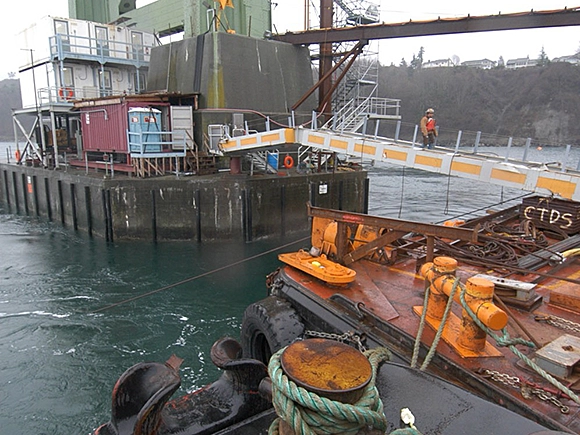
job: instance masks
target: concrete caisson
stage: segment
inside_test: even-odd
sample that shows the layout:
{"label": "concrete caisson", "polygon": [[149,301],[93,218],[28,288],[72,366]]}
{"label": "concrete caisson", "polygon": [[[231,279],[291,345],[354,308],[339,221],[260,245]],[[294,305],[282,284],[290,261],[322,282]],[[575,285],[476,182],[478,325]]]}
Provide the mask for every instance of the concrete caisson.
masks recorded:
{"label": "concrete caisson", "polygon": [[232,240],[248,241],[306,231],[309,224],[305,205],[309,201],[314,205],[358,212],[364,212],[367,184],[366,172],[361,171],[312,174],[248,176],[244,174],[234,175],[226,173],[195,177],[182,177],[168,176],[142,180],[129,177],[104,178],[102,173],[94,173],[54,171],[32,167],[0,164],[0,200],[10,212],[23,215],[36,216],[60,223],[66,227],[107,239],[195,240],[199,241]]}

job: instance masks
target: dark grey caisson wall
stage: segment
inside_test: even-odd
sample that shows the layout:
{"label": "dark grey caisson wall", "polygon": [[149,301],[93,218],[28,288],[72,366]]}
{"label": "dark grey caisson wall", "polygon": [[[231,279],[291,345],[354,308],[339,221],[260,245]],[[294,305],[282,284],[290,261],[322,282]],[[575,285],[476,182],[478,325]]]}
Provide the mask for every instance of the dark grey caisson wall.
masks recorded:
{"label": "dark grey caisson wall", "polygon": [[[318,206],[360,212],[364,211],[366,192],[366,172],[343,172],[288,176],[274,175],[257,176],[221,174],[187,178],[170,176],[144,180],[120,176],[113,179],[104,178],[101,173],[89,174],[47,170],[40,168],[0,164],[0,200],[10,212],[32,216],[38,216],[108,240],[121,239],[185,239],[202,241],[217,240],[237,240],[246,241],[308,230],[306,201]],[[319,189],[319,185],[326,185],[326,189]]]}

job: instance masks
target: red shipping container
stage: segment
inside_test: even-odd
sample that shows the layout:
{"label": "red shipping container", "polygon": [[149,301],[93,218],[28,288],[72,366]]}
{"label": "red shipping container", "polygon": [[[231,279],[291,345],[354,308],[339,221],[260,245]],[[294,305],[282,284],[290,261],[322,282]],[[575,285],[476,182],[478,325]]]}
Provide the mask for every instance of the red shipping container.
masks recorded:
{"label": "red shipping container", "polygon": [[109,101],[95,101],[95,105],[80,108],[83,142],[83,150],[86,152],[95,152],[125,154],[129,154],[127,142],[128,116],[128,112],[130,108],[141,107],[153,107],[161,110],[165,107],[169,107],[169,103],[164,103],[149,101],[128,101],[124,98],[120,98]]}

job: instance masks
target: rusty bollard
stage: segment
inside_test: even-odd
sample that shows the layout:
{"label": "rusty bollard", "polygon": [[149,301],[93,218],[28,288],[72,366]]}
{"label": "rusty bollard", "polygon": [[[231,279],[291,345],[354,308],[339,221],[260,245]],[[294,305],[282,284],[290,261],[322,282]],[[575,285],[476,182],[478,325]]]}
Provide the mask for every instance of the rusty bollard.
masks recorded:
{"label": "rusty bollard", "polygon": [[[356,349],[342,343],[325,339],[315,338],[296,342],[288,346],[280,357],[280,366],[287,377],[297,385],[312,393],[328,399],[346,404],[355,404],[364,394],[367,386],[372,378],[373,370],[367,357]],[[280,435],[292,435],[296,433],[285,421],[280,421]],[[371,433],[362,431],[358,433]]]}

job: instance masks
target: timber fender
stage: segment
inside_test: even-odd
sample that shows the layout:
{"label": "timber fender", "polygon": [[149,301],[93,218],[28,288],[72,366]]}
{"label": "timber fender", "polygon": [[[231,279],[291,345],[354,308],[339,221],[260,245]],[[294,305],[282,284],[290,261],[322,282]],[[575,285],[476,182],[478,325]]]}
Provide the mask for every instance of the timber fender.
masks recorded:
{"label": "timber fender", "polygon": [[288,302],[276,296],[270,296],[262,300],[251,304],[244,312],[241,329],[241,342],[245,358],[253,358],[268,364],[270,358],[275,352],[291,343],[303,334],[304,326],[299,316]]}

